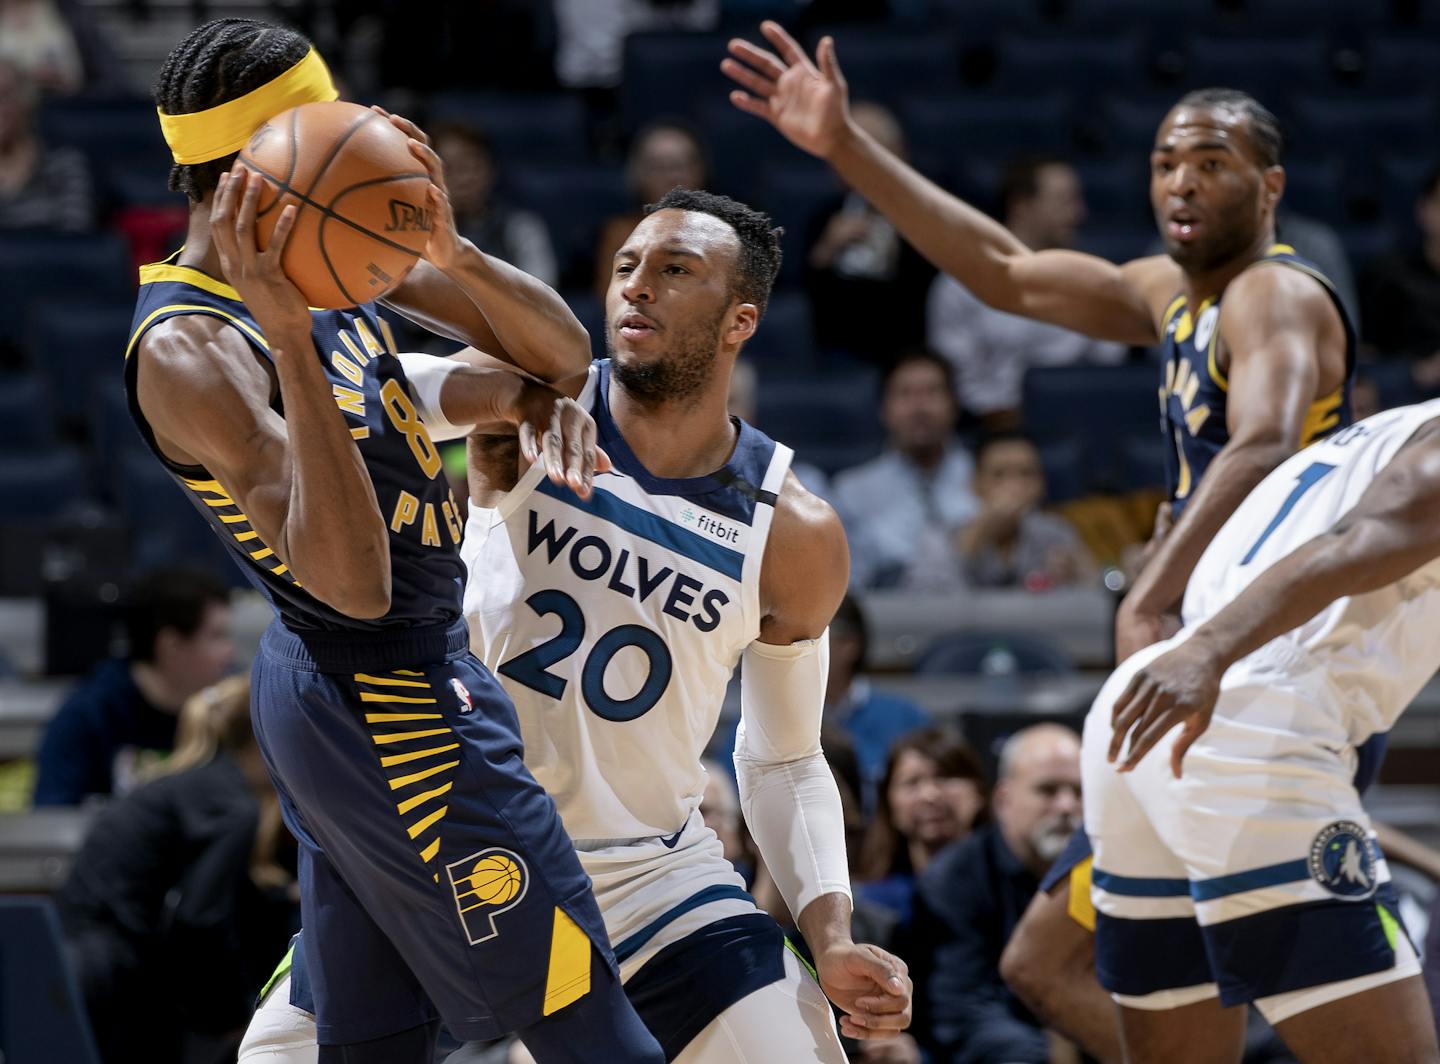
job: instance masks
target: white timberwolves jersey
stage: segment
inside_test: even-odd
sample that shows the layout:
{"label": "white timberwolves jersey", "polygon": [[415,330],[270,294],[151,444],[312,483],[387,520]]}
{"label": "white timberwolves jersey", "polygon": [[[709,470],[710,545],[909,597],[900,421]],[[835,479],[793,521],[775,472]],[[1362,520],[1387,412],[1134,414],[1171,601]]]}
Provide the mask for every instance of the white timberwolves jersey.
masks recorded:
{"label": "white timberwolves jersey", "polygon": [[[1301,696],[1306,704],[1335,706],[1341,717],[1333,722],[1356,745],[1377,731],[1387,731],[1440,664],[1440,563],[1438,559],[1386,588],[1337,600],[1310,620],[1240,661],[1228,671],[1222,687],[1263,684],[1282,702],[1287,693]],[[1383,468],[1421,425],[1440,415],[1440,399],[1387,411],[1354,425],[1290,457],[1252,491],[1211,542],[1188,583],[1182,612],[1188,629],[1208,619],[1236,598],[1259,574],[1303,544],[1330,529],[1353,506]]]}
{"label": "white timberwolves jersey", "polygon": [[774,507],[792,452],[742,422],[733,456],[714,475],[678,480],[653,477],[641,466],[610,419],[606,397],[610,363],[593,366],[585,395],[615,472],[596,476],[593,496],[586,500],[530,471],[497,510],[473,512],[462,549],[472,578],[465,599],[475,653],[501,678],[518,711],[529,769],[555,800],[567,830],[580,849],[680,833],[699,804],[706,780],[699,759],[717,724],[726,688],[743,650],[760,631],[759,576]]}

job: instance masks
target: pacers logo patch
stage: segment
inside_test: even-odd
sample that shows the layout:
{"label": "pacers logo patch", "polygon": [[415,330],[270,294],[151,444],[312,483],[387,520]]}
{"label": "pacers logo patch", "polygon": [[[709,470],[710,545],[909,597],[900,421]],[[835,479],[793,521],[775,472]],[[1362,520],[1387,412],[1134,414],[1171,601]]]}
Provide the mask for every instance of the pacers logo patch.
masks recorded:
{"label": "pacers logo patch", "polygon": [[471,945],[476,945],[494,938],[499,934],[493,918],[518,906],[528,890],[528,872],[522,858],[511,850],[490,847],[446,866],[446,872],[454,894],[459,917]]}
{"label": "pacers logo patch", "polygon": [[1376,858],[1364,827],[1351,821],[1338,821],[1327,826],[1318,833],[1311,845],[1308,862],[1311,877],[1331,893],[1343,898],[1364,898],[1373,894],[1377,886]]}
{"label": "pacers logo patch", "polygon": [[467,714],[473,711],[473,704],[471,696],[467,688],[458,678],[452,677],[450,683],[459,703],[459,713]]}

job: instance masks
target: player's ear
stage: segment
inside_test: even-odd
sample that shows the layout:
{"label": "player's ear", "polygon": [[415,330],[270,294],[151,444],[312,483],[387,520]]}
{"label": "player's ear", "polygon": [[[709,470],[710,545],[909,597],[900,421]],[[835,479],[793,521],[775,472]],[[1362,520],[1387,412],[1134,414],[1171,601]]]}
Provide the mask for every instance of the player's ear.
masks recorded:
{"label": "player's ear", "polygon": [[752,338],[757,328],[760,315],[758,307],[751,303],[739,303],[732,310],[729,316],[729,324],[724,333],[724,341],[729,344],[741,344]]}
{"label": "player's ear", "polygon": [[1265,200],[1267,207],[1273,211],[1277,207],[1285,189],[1286,181],[1286,174],[1284,169],[1280,164],[1266,168],[1262,173],[1262,178],[1265,188]]}

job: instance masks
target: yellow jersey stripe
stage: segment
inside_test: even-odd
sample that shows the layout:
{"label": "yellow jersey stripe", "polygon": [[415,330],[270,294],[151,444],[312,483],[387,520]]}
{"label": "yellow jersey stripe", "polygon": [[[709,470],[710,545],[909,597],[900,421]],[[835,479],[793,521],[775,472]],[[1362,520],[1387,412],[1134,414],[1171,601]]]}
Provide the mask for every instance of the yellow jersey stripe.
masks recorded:
{"label": "yellow jersey stripe", "polygon": [[446,782],[440,787],[413,796],[400,803],[397,807],[399,813],[403,815],[430,800],[443,795],[450,791],[452,786],[452,782]]}
{"label": "yellow jersey stripe", "polygon": [[393,695],[386,692],[375,692],[361,691],[360,696],[361,702],[373,702],[419,704],[435,704],[437,700],[431,697],[416,697]]}
{"label": "yellow jersey stripe", "polygon": [[422,688],[429,688],[430,684],[424,681],[406,680],[381,677],[361,673],[354,676],[356,681],[372,685],[413,687]]}
{"label": "yellow jersey stripe", "polygon": [[201,501],[207,506],[214,508],[222,508],[236,505],[234,500],[225,495],[218,498],[202,498]]}
{"label": "yellow jersey stripe", "polygon": [[391,767],[460,748],[458,743],[452,743],[447,745],[399,754],[385,756],[381,758],[381,766],[386,767]]}
{"label": "yellow jersey stripe", "polygon": [[413,713],[367,713],[365,717],[366,723],[390,723],[428,719],[435,720],[443,719],[443,714],[434,713],[411,712]]}
{"label": "yellow jersey stripe", "polygon": [[[283,563],[279,564],[269,571],[276,576],[283,575],[289,571],[288,566]],[[295,586],[299,586],[298,580]]]}
{"label": "yellow jersey stripe", "polygon": [[234,533],[234,537],[237,542],[247,542],[258,538],[259,534],[256,530],[247,530],[249,531],[238,532]]}
{"label": "yellow jersey stripe", "polygon": [[[427,863],[433,859],[438,851],[440,844],[440,840],[438,836],[419,853],[423,861]],[[438,872],[435,878],[438,883]]]}
{"label": "yellow jersey stripe", "polygon": [[391,670],[394,675],[416,677],[425,675],[420,671],[400,669]]}
{"label": "yellow jersey stripe", "polygon": [[221,494],[229,494],[218,481],[214,480],[203,481],[193,480],[186,478],[181,478],[183,483],[188,487],[196,491],[213,492]]}
{"label": "yellow jersey stripe", "polygon": [[373,735],[372,740],[377,745],[388,745],[398,742],[430,737],[438,735],[447,735],[452,733],[450,728],[439,728],[410,732],[405,732]]}
{"label": "yellow jersey stripe", "polygon": [[557,906],[554,911],[549,963],[542,1014],[547,1016],[583,997],[590,989],[590,962],[591,944],[588,937],[567,913]]}
{"label": "yellow jersey stripe", "polygon": [[407,834],[413,840],[438,821],[448,812],[448,806],[443,806],[407,828]]}
{"label": "yellow jersey stripe", "polygon": [[1070,872],[1070,889],[1067,911],[1068,915],[1079,925],[1093,933],[1096,925],[1096,911],[1093,904],[1091,888],[1092,878],[1093,858],[1087,857]]}
{"label": "yellow jersey stripe", "polygon": [[157,309],[145,318],[132,334],[127,344],[125,356],[128,360],[139,338],[154,319],[164,314],[172,312],[181,312],[207,314],[222,318],[239,328],[255,341],[264,350],[269,351],[267,342],[262,335],[238,317],[208,305],[190,304],[172,304]]}
{"label": "yellow jersey stripe", "polygon": [[196,269],[170,263],[163,262],[144,265],[139,270],[140,285],[161,281],[172,281],[187,284],[217,296],[239,302],[243,302],[237,290],[231,286]]}
{"label": "yellow jersey stripe", "polygon": [[248,522],[248,517],[243,513],[231,515],[216,515],[221,522],[227,524],[239,523],[244,522]]}
{"label": "yellow jersey stripe", "polygon": [[272,548],[264,547],[263,549],[250,553],[251,558],[258,561],[271,556],[275,553]]}
{"label": "yellow jersey stripe", "polygon": [[388,780],[391,790],[397,790],[412,783],[418,782],[444,771],[457,767],[459,764],[459,760],[446,763],[403,776]]}

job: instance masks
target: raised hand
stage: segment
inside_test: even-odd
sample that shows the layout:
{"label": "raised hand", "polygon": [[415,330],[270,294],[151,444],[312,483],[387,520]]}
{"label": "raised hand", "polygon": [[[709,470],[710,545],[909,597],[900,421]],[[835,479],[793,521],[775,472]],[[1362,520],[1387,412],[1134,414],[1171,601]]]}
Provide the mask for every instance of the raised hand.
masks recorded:
{"label": "raised hand", "polygon": [[290,329],[308,334],[312,326],[305,297],[283,271],[282,260],[298,211],[296,204],[286,205],[281,212],[266,248],[261,250],[256,228],[257,206],[264,179],[252,174],[241,166],[220,176],[210,213],[211,238],[216,247],[226,279],[236,290],[265,333],[273,338]]}
{"label": "raised hand", "polygon": [[583,499],[591,494],[594,474],[612,469],[608,455],[598,446],[596,425],[590,414],[573,400],[563,396],[547,386],[526,381],[519,394],[515,414],[521,453],[528,463],[543,463],[548,478],[554,483],[567,486]]}
{"label": "raised hand", "polygon": [[431,145],[429,137],[416,124],[377,105],[372,105],[372,110],[384,117],[409,138],[409,146],[412,153],[425,168],[430,178],[430,184],[427,195],[427,210],[430,216],[431,234],[423,254],[424,258],[443,272],[452,266],[460,255],[462,240],[457,231],[445,181],[443,163]]}
{"label": "raised hand", "polygon": [[908,1027],[911,1017],[913,988],[905,962],[874,945],[846,942],[818,954],[815,959],[816,974],[827,997],[842,1010],[840,1025],[842,1035],[861,1040],[889,1038]]}
{"label": "raised hand", "polygon": [[1129,739],[1129,748],[1119,766],[1119,771],[1130,771],[1176,724],[1183,727],[1171,750],[1171,773],[1179,779],[1184,753],[1208,726],[1219,692],[1223,671],[1213,656],[1207,653],[1201,641],[1193,637],[1149,663],[1136,673],[1115,703],[1112,712],[1113,735],[1108,754],[1109,762],[1116,762]]}
{"label": "raised hand", "polygon": [[730,101],[741,110],[767,120],[796,146],[823,159],[829,159],[845,136],[849,125],[848,88],[837,62],[833,38],[827,36],[819,43],[816,62],[812,62],[797,42],[777,22],[764,21],[760,31],[775,49],[774,53],[738,38],[729,41],[730,56],[722,61],[721,70],[743,88],[730,91]]}

